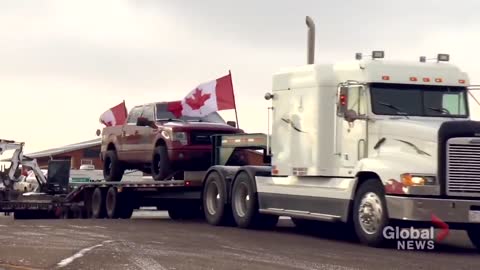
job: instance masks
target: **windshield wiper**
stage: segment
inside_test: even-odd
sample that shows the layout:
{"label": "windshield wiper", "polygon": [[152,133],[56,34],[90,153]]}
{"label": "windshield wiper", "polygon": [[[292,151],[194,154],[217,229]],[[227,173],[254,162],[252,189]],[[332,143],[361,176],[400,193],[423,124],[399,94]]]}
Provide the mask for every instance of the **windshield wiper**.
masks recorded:
{"label": "windshield wiper", "polygon": [[160,119],[157,119],[157,121],[162,121],[175,122],[173,121],[178,122],[185,122],[184,120],[173,118],[164,118]]}
{"label": "windshield wiper", "polygon": [[450,113],[448,109],[441,107],[428,107],[428,109],[438,112],[448,114],[446,115],[450,116],[450,118],[454,120],[454,118],[451,113]]}
{"label": "windshield wiper", "polygon": [[377,101],[378,104],[385,106],[394,110],[400,115],[404,115],[407,119],[409,119],[408,114],[401,109],[396,106],[389,103],[381,102],[382,101]]}
{"label": "windshield wiper", "polygon": [[451,114],[448,109],[441,107],[428,107],[428,109],[438,112],[443,113],[447,113],[445,114],[451,115]]}

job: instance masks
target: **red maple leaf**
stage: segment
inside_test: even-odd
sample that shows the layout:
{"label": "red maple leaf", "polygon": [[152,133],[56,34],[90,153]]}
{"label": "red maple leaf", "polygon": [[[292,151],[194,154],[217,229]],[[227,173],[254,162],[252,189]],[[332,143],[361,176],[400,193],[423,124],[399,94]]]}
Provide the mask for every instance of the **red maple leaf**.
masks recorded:
{"label": "red maple leaf", "polygon": [[211,94],[203,94],[202,90],[197,88],[194,93],[191,97],[186,98],[186,102],[193,110],[197,110],[204,106],[205,102],[211,97]]}

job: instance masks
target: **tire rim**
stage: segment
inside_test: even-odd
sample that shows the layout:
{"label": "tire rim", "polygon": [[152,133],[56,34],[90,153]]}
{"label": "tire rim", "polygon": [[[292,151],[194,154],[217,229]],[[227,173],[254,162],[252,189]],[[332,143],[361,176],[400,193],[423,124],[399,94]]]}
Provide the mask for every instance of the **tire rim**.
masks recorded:
{"label": "tire rim", "polygon": [[219,188],[215,182],[211,182],[208,187],[206,196],[207,196],[206,202],[207,206],[207,211],[208,209],[209,214],[214,215],[216,214],[219,207],[221,197],[219,192]]}
{"label": "tire rim", "polygon": [[372,192],[368,192],[362,197],[358,211],[358,216],[359,222],[363,231],[368,234],[373,234],[377,233],[381,225],[383,212],[381,201],[378,195]]}
{"label": "tire rim", "polygon": [[234,200],[236,212],[237,212],[238,216],[243,217],[245,216],[248,209],[248,203],[250,199],[249,195],[248,188],[245,183],[240,183],[237,191],[235,194],[235,200]]}

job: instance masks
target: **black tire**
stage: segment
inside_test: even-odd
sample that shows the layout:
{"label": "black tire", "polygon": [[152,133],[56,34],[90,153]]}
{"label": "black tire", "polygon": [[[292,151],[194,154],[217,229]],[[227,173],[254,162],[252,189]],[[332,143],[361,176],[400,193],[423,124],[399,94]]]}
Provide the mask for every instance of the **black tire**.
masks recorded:
{"label": "black tire", "polygon": [[168,152],[166,146],[157,146],[154,150],[151,167],[151,174],[154,180],[163,180],[167,177],[172,173],[171,164],[168,156]]}
{"label": "black tire", "polygon": [[472,226],[468,228],[467,229],[467,234],[471,242],[474,246],[476,249],[480,251],[480,226]]}
{"label": "black tire", "polygon": [[205,181],[203,192],[202,205],[205,218],[209,224],[216,226],[221,226],[226,225],[232,223],[233,219],[231,208],[226,202],[225,198],[227,198],[226,185],[225,181],[218,172],[214,172],[216,171],[210,173]]}
{"label": "black tire", "polygon": [[[383,235],[383,229],[387,226],[389,222],[385,198],[385,191],[379,179],[369,179],[362,183],[356,192],[353,207],[352,221],[357,238],[363,244],[374,247],[381,247],[386,246],[387,240]],[[361,222],[359,212],[363,199],[365,199],[363,206],[369,207],[371,213],[372,207],[377,216],[376,220],[378,221],[377,228],[370,228],[370,232],[368,232],[369,228],[366,228],[367,224]],[[366,224],[363,227],[362,224]]]}
{"label": "black tire", "polygon": [[249,174],[245,172],[241,172],[235,177],[232,191],[231,206],[234,219],[238,227],[243,228],[268,229],[269,228],[275,227],[278,222],[279,217],[277,216],[261,214],[258,211],[259,208],[257,195],[254,191],[254,183]]}
{"label": "black tire", "polygon": [[113,219],[115,219],[119,217],[121,209],[121,201],[118,193],[116,187],[110,187],[107,191],[105,201],[106,214],[108,218]]}
{"label": "black tire", "polygon": [[128,201],[124,201],[122,208],[119,215],[119,218],[124,219],[130,219],[132,216],[134,211],[134,207],[130,204],[128,204]]}
{"label": "black tire", "polygon": [[119,182],[122,178],[125,171],[125,167],[124,165],[118,158],[115,150],[109,150],[105,153],[104,162],[103,173],[105,181],[115,182]]}
{"label": "black tire", "polygon": [[92,195],[92,201],[91,205],[92,209],[92,218],[104,218],[106,215],[105,202],[105,198],[104,193],[101,188],[96,187]]}

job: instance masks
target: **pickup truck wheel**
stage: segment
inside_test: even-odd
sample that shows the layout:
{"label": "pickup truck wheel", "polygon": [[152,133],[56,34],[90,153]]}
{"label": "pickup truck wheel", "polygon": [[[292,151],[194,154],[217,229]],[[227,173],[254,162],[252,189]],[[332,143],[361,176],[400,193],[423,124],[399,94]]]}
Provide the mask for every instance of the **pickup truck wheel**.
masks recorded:
{"label": "pickup truck wheel", "polygon": [[374,247],[383,247],[388,242],[383,235],[383,230],[388,224],[388,218],[383,186],[379,182],[377,179],[370,179],[362,183],[355,195],[353,211],[353,225],[358,239],[364,244]]}
{"label": "pickup truck wheel", "polygon": [[260,214],[258,210],[258,200],[257,195],[254,191],[254,183],[249,174],[245,172],[240,172],[234,180],[234,186],[233,184],[231,203],[233,216],[236,224],[242,228],[247,228],[268,229],[275,226],[278,222],[279,216]]}
{"label": "pickup truck wheel", "polygon": [[95,218],[103,218],[106,216],[105,201],[105,197],[101,189],[97,187],[94,191],[92,195],[92,204],[91,202],[92,210],[92,217]]}
{"label": "pickup truck wheel", "polygon": [[109,150],[105,153],[104,162],[104,166],[103,170],[104,178],[106,181],[113,182],[117,182],[121,181],[122,178],[125,171],[125,167],[122,163],[118,158],[115,150]]}
{"label": "pickup truck wheel", "polygon": [[171,166],[167,151],[166,146],[157,146],[154,151],[151,168],[152,168],[152,175],[153,179],[159,181],[159,180],[163,180],[172,173]]}

